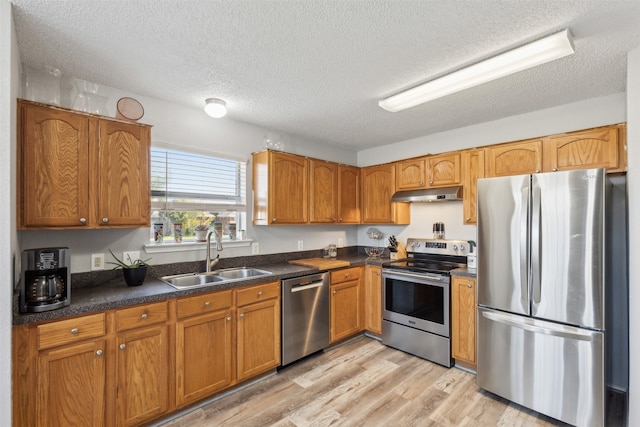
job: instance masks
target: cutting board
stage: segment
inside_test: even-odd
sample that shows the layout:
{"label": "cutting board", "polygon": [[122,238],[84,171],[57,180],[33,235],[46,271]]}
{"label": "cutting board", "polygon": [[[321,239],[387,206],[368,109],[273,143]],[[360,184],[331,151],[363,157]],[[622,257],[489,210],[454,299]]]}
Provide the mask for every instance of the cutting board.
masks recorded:
{"label": "cutting board", "polygon": [[343,267],[350,266],[350,263],[347,261],[343,261],[335,259],[327,258],[311,258],[307,259],[292,260],[288,263],[305,266],[317,268],[321,270],[325,270]]}

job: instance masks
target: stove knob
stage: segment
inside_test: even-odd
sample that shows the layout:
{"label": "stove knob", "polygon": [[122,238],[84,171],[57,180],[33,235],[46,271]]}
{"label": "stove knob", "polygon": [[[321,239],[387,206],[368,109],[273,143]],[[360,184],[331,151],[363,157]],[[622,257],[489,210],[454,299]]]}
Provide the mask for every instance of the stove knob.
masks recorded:
{"label": "stove knob", "polygon": [[454,244],[452,247],[452,248],[455,253],[458,249],[458,246]]}
{"label": "stove knob", "polygon": [[464,245],[460,245],[460,252],[463,253],[465,252],[465,248]]}

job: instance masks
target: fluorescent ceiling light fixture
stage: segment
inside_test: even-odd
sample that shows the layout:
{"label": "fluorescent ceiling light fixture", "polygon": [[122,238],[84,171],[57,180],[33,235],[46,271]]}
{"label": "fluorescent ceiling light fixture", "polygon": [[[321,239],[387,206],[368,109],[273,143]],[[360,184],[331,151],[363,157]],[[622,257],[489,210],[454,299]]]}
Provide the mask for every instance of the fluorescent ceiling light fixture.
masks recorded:
{"label": "fluorescent ceiling light fixture", "polygon": [[226,103],[222,100],[215,98],[209,98],[205,100],[205,105],[204,109],[206,113],[210,116],[214,118],[220,118],[225,116],[227,112]]}
{"label": "fluorescent ceiling light fixture", "polygon": [[514,49],[425,83],[379,101],[378,105],[387,111],[396,112],[479,85],[570,55],[575,52],[572,37],[568,29],[562,31]]}

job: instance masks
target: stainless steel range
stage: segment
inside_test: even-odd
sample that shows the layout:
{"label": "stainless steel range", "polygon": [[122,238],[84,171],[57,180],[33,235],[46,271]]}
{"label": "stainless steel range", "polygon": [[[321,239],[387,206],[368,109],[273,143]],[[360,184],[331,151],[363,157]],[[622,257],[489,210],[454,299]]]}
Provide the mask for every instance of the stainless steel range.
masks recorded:
{"label": "stainless steel range", "polygon": [[395,261],[383,264],[382,275],[383,280],[382,343],[448,367],[452,366],[450,337],[451,333],[450,312],[450,271],[457,268],[466,267],[466,256],[469,252],[469,245],[468,241],[423,239],[411,238],[407,240],[407,259]]}

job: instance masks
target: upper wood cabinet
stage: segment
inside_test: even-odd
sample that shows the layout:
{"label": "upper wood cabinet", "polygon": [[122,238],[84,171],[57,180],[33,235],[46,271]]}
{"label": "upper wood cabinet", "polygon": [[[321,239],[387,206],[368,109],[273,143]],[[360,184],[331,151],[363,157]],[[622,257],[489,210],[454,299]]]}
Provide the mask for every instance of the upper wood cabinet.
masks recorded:
{"label": "upper wood cabinet", "polygon": [[427,157],[427,183],[428,187],[441,187],[461,184],[461,179],[460,154],[458,152],[431,156]]}
{"label": "upper wood cabinet", "polygon": [[546,138],[544,142],[544,171],[551,172],[575,169],[592,168],[605,168],[610,172],[623,171],[627,168],[625,159],[620,159],[627,153],[623,143],[624,139],[624,125],[601,128],[597,128]]}
{"label": "upper wood cabinet", "polygon": [[309,222],[314,223],[333,223],[337,222],[337,216],[338,196],[337,192],[338,186],[338,164],[322,160],[310,159],[309,164],[310,177],[309,180]]}
{"label": "upper wood cabinet", "polygon": [[361,203],[360,168],[354,166],[338,165],[338,223],[347,224],[359,224],[361,221]]}
{"label": "upper wood cabinet", "polygon": [[274,151],[265,151],[253,154],[253,225],[303,224],[308,222],[308,196],[309,160],[305,157]]}
{"label": "upper wood cabinet", "polygon": [[537,173],[542,172],[542,139],[524,141],[485,147],[486,177],[510,176],[515,175]]}
{"label": "upper wood cabinet", "polygon": [[425,188],[427,184],[426,176],[427,172],[427,157],[420,157],[401,161],[395,164],[396,170],[396,191],[411,190]]}
{"label": "upper wood cabinet", "polygon": [[463,173],[463,212],[465,224],[475,224],[477,221],[477,179],[485,177],[485,152],[483,149],[467,150],[462,153]]}
{"label": "upper wood cabinet", "polygon": [[150,191],[149,164],[150,126],[122,122],[56,107],[20,100],[18,104],[18,225],[19,229],[130,227],[149,227],[150,215]]}
{"label": "upper wood cabinet", "polygon": [[395,173],[396,169],[394,164],[386,164],[382,165],[366,167],[361,169],[362,179],[362,223],[383,224],[408,224],[410,220],[410,207],[408,203],[392,203],[391,198],[395,192]]}

